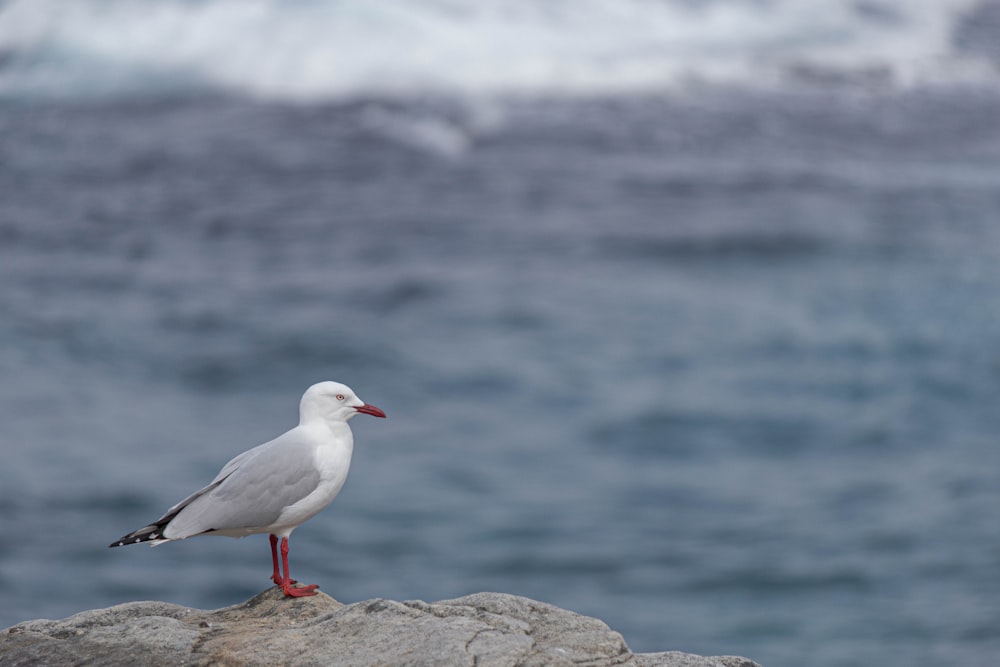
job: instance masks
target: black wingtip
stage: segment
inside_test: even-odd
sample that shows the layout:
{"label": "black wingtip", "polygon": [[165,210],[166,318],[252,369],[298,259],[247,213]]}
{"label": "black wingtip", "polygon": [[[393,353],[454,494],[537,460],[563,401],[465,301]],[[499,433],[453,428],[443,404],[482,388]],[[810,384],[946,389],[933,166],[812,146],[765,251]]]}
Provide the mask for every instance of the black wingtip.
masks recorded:
{"label": "black wingtip", "polygon": [[163,536],[163,528],[166,522],[151,524],[126,535],[109,545],[109,548],[113,548],[127,545],[155,540],[160,540],[165,539]]}
{"label": "black wingtip", "polygon": [[137,539],[133,540],[126,539],[130,536],[126,536],[107,546],[110,548],[113,548],[123,546],[127,544],[137,542],[142,540]]}

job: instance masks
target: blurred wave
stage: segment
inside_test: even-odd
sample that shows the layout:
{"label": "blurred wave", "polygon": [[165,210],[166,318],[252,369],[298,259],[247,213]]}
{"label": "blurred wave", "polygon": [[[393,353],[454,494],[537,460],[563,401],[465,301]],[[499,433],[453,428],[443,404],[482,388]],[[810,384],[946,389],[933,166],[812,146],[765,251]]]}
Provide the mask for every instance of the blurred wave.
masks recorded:
{"label": "blurred wave", "polygon": [[[85,98],[142,94],[236,94],[278,100],[348,99],[363,96],[415,96],[439,94],[586,94],[661,90],[694,82],[748,85],[782,85],[791,82],[826,85],[907,86],[929,82],[996,81],[1000,30],[996,3],[965,0],[718,0],[702,3],[685,0],[457,0],[313,1],[166,0],[152,4],[135,0],[9,0],[0,6],[0,98]],[[455,138],[430,127],[430,141],[450,147]]]}

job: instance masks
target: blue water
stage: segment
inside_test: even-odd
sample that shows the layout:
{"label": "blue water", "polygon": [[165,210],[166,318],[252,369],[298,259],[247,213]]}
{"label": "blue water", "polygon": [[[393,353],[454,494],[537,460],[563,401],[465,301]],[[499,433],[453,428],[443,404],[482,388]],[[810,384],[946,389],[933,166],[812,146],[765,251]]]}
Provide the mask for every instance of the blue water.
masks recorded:
{"label": "blue water", "polygon": [[[93,90],[75,76],[86,59],[55,57],[94,26],[95,0],[43,27],[29,2],[0,5],[0,39],[10,52],[0,68],[0,595],[0,626],[143,598],[213,609],[243,601],[270,584],[267,539],[202,538],[149,549],[105,546],[210,480],[228,458],[295,425],[299,395],[312,381],[339,379],[388,413],[388,420],[354,419],[355,457],[348,483],[333,505],[293,534],[293,573],[346,603],[372,598],[440,600],[486,589],[525,595],[607,620],[635,650],[747,655],[769,667],[906,664],[993,665],[1000,652],[1000,144],[1000,77],[982,35],[991,13],[948,16],[955,61],[947,77],[913,81],[872,44],[867,65],[790,67],[804,52],[789,46],[781,78],[704,80],[715,64],[688,54],[700,81],[669,77],[619,91],[602,79],[548,94],[530,68],[514,91],[472,66],[420,95],[419,60],[386,90],[378,87],[382,61],[348,60],[351,88],[314,74],[278,87],[263,73],[213,82],[212,52],[185,51],[191,71],[168,71],[175,57],[143,73],[146,39],[135,39],[114,68],[92,70]],[[511,27],[492,14],[447,14],[448,3],[425,3],[411,16],[393,2],[387,19],[355,12],[359,26],[395,34],[403,15],[443,35],[442,17],[502,36]],[[897,26],[903,44],[941,3],[921,2],[904,21],[884,17],[907,6],[866,4],[852,39],[865,43],[870,25]],[[781,2],[755,8],[734,0],[712,6],[748,15],[785,9],[789,27],[806,19]],[[272,3],[253,5],[296,35],[308,21]],[[656,23],[685,3],[626,3]],[[579,65],[577,50],[532,51],[542,64]],[[613,10],[595,0],[581,16],[553,18],[580,26]],[[732,60],[757,65],[761,36],[755,32]],[[220,0],[203,5],[240,25],[239,5]],[[201,6],[169,2],[165,29]],[[522,12],[536,37],[552,26]],[[488,49],[476,53],[499,69],[506,60]],[[361,5],[311,3],[334,14]],[[129,2],[106,5],[127,17]]]}

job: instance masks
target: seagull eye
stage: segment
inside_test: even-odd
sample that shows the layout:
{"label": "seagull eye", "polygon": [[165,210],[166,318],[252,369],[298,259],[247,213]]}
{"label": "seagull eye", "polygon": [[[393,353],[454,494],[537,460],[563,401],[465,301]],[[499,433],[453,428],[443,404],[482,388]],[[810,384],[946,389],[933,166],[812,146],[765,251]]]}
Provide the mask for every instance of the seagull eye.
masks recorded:
{"label": "seagull eye", "polygon": [[341,394],[337,394],[336,397],[337,400],[341,401],[345,400],[345,395]]}

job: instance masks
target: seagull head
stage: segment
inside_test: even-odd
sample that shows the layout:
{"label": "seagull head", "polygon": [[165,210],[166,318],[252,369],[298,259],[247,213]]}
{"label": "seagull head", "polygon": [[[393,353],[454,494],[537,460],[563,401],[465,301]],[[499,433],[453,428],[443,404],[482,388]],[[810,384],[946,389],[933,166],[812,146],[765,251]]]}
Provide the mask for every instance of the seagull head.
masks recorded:
{"label": "seagull head", "polygon": [[337,382],[325,381],[313,385],[307,389],[302,398],[300,405],[300,419],[302,423],[316,419],[345,422],[360,413],[382,418],[386,417],[385,413],[380,409],[361,400],[350,387]]}

